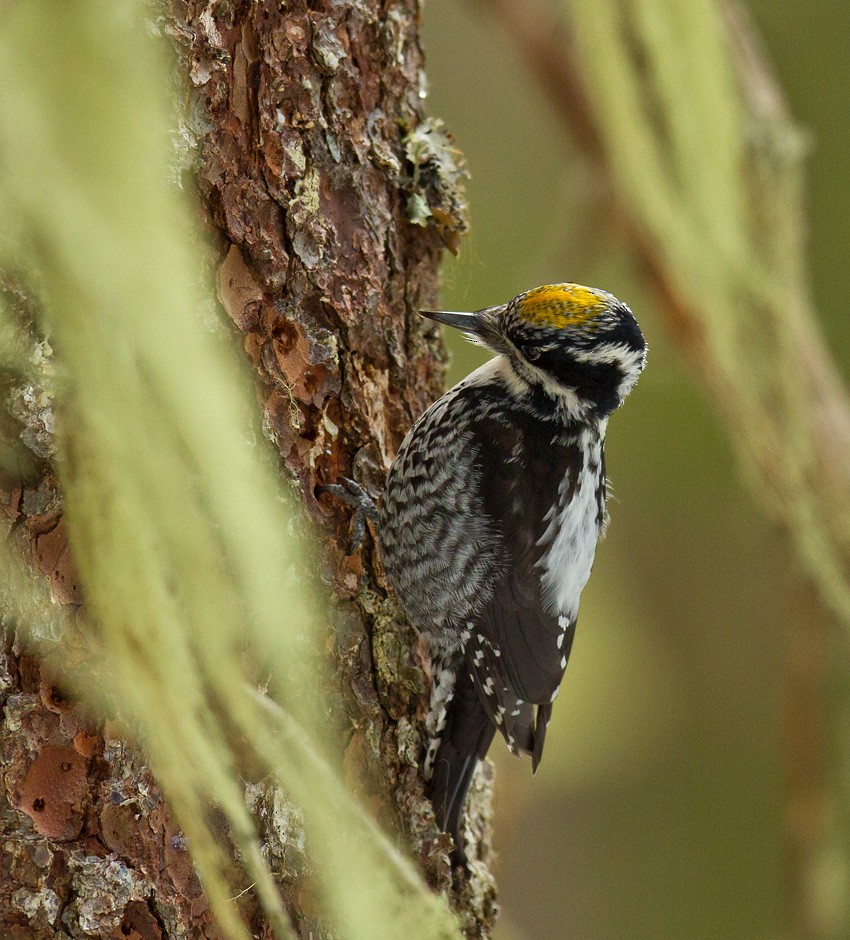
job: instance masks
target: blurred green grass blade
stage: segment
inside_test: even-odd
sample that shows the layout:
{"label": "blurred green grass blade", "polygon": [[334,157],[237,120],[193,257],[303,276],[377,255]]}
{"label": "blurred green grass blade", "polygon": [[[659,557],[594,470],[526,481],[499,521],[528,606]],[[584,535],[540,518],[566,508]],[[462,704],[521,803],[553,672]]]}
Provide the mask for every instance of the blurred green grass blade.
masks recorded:
{"label": "blurred green grass blade", "polygon": [[[345,790],[329,765],[312,746],[309,738],[293,719],[266,697],[252,689],[250,694],[254,708],[244,710],[242,729],[264,761],[273,755],[270,771],[277,774],[288,790],[304,808],[308,826],[321,835],[316,844],[317,859],[326,880],[323,887],[330,906],[335,911],[340,935],[347,937],[370,937],[374,940],[396,940],[400,937],[452,938],[459,935],[443,898],[437,894],[423,895],[418,877],[408,860],[392,847],[375,823],[356,805],[345,799]],[[386,878],[374,879],[373,872],[385,868]],[[315,793],[322,794],[321,800],[309,799]],[[381,919],[374,918],[375,910],[384,913]]]}

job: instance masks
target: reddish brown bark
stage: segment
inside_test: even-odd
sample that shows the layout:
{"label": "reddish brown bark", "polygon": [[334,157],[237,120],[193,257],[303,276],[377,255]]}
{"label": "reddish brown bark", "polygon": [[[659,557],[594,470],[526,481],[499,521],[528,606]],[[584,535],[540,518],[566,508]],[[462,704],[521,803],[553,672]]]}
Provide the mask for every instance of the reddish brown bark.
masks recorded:
{"label": "reddish brown bark", "polygon": [[[438,338],[417,316],[418,307],[435,304],[439,257],[465,227],[456,151],[422,107],[423,67],[417,1],[208,3],[204,0],[176,0],[159,24],[179,48],[178,84],[188,97],[180,154],[184,187],[199,189],[216,258],[218,294],[255,373],[265,429],[280,450],[283,471],[302,491],[306,515],[327,534],[321,569],[338,602],[327,647],[336,667],[340,768],[380,822],[408,847],[435,888],[450,890],[469,936],[486,936],[496,916],[489,864],[489,772],[484,768],[471,804],[480,861],[473,878],[450,875],[447,838],[436,832],[418,771],[428,681],[418,640],[387,597],[371,538],[360,554],[345,557],[347,510],[314,494],[316,484],[351,475],[379,494],[387,467],[410,422],[442,388],[444,356]],[[219,937],[185,844],[150,773],[110,727],[88,722],[56,684],[64,656],[82,656],[71,629],[47,659],[23,654],[9,622],[6,654],[0,674],[2,769],[5,797],[0,806],[0,931],[4,936],[195,937]],[[29,394],[9,376],[8,387],[17,391],[16,433],[37,457],[27,482],[8,481],[4,500],[16,544],[71,618],[80,602],[62,517],[62,498],[50,467],[50,395]],[[304,878],[308,862],[274,817],[270,795],[260,786],[250,792],[288,910],[298,931],[323,936]],[[27,318],[27,294],[12,282],[22,322]],[[266,931],[246,895],[246,916],[260,935]]]}

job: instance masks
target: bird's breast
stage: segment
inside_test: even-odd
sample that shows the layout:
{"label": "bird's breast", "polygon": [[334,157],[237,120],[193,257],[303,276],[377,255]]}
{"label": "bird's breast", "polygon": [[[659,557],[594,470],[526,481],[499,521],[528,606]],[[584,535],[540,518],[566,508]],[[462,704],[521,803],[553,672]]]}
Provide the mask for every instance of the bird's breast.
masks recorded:
{"label": "bird's breast", "polygon": [[543,551],[537,565],[541,572],[541,581],[544,603],[554,614],[565,615],[573,622],[577,614],[581,593],[589,578],[604,517],[605,484],[601,439],[588,437],[580,442],[581,462],[567,471],[558,488],[557,498],[546,518],[548,525],[538,544]]}

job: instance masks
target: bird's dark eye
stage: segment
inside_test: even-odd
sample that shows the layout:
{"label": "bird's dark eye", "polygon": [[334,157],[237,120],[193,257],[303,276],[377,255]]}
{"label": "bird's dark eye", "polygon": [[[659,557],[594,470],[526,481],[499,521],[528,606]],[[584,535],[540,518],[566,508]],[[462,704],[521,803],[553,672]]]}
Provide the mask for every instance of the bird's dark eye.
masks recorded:
{"label": "bird's dark eye", "polygon": [[524,353],[526,359],[532,362],[538,360],[541,356],[543,352],[542,348],[537,347],[533,347],[528,349]]}

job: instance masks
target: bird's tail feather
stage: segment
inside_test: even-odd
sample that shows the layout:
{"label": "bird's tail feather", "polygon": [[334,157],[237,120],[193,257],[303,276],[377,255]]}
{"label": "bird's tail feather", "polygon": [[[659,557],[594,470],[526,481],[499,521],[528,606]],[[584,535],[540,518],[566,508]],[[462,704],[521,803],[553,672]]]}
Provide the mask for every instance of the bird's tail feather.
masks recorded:
{"label": "bird's tail feather", "polygon": [[462,663],[455,684],[454,693],[442,732],[430,783],[428,795],[433,805],[438,826],[454,837],[457,857],[462,860],[464,856],[461,829],[464,803],[478,760],[486,755],[496,730],[480,702],[473,683],[465,667]]}

